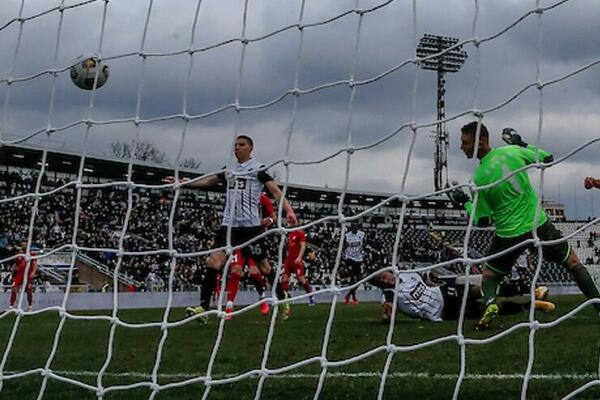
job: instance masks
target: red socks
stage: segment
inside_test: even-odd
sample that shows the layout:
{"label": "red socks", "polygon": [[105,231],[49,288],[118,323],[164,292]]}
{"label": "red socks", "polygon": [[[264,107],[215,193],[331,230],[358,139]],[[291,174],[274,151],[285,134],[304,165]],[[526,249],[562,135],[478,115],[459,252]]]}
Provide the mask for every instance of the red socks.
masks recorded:
{"label": "red socks", "polygon": [[239,289],[239,284],[241,277],[240,273],[232,272],[229,275],[229,279],[228,279],[226,288],[227,294],[227,301],[235,302],[234,301],[236,296]]}

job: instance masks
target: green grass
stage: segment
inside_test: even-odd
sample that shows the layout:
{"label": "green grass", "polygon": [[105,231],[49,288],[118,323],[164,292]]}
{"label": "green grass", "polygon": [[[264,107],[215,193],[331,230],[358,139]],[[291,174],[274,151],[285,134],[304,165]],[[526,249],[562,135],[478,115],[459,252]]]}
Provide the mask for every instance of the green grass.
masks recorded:
{"label": "green grass", "polygon": [[[558,399],[592,379],[599,369],[600,321],[593,310],[588,308],[558,326],[537,332],[533,373],[539,376],[529,382],[528,399]],[[467,345],[466,352],[468,377],[461,386],[459,399],[496,399],[519,398],[523,381],[509,376],[524,374],[527,362],[529,330],[520,330],[489,344]],[[407,352],[400,352],[394,355],[385,389],[385,399],[451,399],[459,369],[460,348],[455,340]],[[67,319],[51,369],[56,373],[96,387],[97,374],[106,360],[110,325],[109,321],[87,321]],[[169,330],[159,370],[159,384],[177,383],[204,375],[216,337],[217,319],[213,317],[208,325],[203,326],[194,321]],[[285,321],[278,320],[268,358],[268,368],[279,368],[320,354],[329,309],[329,305],[293,305],[292,319]],[[260,368],[270,319],[260,315],[256,309],[226,322],[223,338],[212,374],[215,379]],[[330,337],[327,356],[330,361],[343,360],[362,354],[385,343],[388,327],[380,321],[380,306],[372,303],[355,306],[338,305]],[[162,334],[159,328],[132,329],[116,327],[112,358],[102,382],[104,388],[150,381],[158,344]],[[60,318],[55,311],[22,318],[5,367],[5,374],[43,367],[48,357]],[[387,354],[383,351],[351,364],[329,368],[321,394],[321,399],[351,399],[376,398],[380,380],[376,375],[382,371]],[[313,363],[265,381],[262,392],[263,399],[312,399],[317,385],[320,365]],[[456,333],[456,321],[433,323],[398,317],[392,342],[397,345],[410,345]],[[36,374],[4,381],[0,399],[36,399],[43,378]],[[249,378],[233,383],[213,386],[209,399],[253,399],[259,379]],[[50,378],[43,399],[97,399],[95,391]],[[494,335],[516,323],[527,320],[527,313],[500,317],[490,331],[474,332],[469,321],[465,324],[465,337],[482,338]],[[161,390],[154,399],[199,399],[206,388],[200,381],[185,386]],[[163,310],[121,310],[118,318],[129,323],[161,321]],[[538,315],[539,321],[550,321],[568,312],[583,299],[575,296],[558,297],[555,313]],[[109,392],[103,399],[147,399],[152,391],[147,386]],[[15,322],[15,315],[0,318],[0,341],[3,355]],[[599,398],[600,390],[592,387],[577,398]],[[171,313],[171,322],[183,318],[183,310],[177,309]],[[489,375],[482,379],[474,379],[475,374]]]}

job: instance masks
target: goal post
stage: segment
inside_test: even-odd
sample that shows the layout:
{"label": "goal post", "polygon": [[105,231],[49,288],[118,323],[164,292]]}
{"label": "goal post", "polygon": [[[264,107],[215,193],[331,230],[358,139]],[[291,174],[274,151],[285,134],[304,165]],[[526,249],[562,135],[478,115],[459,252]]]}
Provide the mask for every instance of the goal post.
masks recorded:
{"label": "goal post", "polygon": [[[540,322],[531,306],[526,320],[483,338],[467,327],[465,289],[459,316],[451,333],[409,344],[398,340],[402,326],[396,300],[383,339],[358,354],[333,355],[334,331],[342,297],[350,290],[366,284],[384,270],[398,276],[405,271],[427,272],[439,268],[462,268],[458,282],[467,289],[481,279],[470,275],[472,266],[503,255],[474,257],[471,252],[476,222],[473,214],[467,218],[458,257],[424,263],[406,260],[400,250],[408,235],[417,235],[415,217],[408,207],[445,196],[452,188],[433,189],[416,183],[424,173],[423,140],[434,127],[466,121],[505,123],[498,114],[534,92],[536,112],[521,120],[531,130],[527,139],[538,148],[559,139],[546,134],[546,91],[566,86],[600,64],[598,55],[559,73],[544,70],[544,22],[570,3],[566,0],[515,8],[511,19],[491,30],[481,25],[483,2],[476,0],[461,25],[463,38],[439,53],[417,57],[415,47],[434,10],[414,0],[409,6],[394,0],[374,0],[267,3],[249,0],[232,3],[191,0],[177,5],[164,1],[81,0],[24,1],[0,3],[0,41],[11,46],[0,51],[6,64],[0,70],[0,146],[36,147],[42,155],[29,184],[8,184],[9,168],[5,171],[0,208],[7,219],[17,208],[26,218],[0,232],[25,241],[25,283],[19,288],[17,306],[0,315],[0,326],[7,336],[0,346],[0,395],[14,383],[37,377],[34,394],[39,399],[54,396],[57,382],[103,399],[145,389],[148,399],[163,398],[172,390],[199,385],[202,399],[218,397],[222,386],[252,383],[254,399],[269,398],[269,384],[314,366],[311,383],[304,386],[303,397],[326,398],[330,377],[348,378],[338,368],[358,368],[363,361],[379,357],[377,369],[363,374],[376,382],[369,394],[380,399],[403,395],[391,379],[451,379],[452,399],[458,399],[468,382],[470,365],[478,360],[469,353],[520,331],[527,331],[527,362],[515,368],[522,398],[527,398],[534,378],[538,332],[550,329],[585,309],[580,305],[550,322]],[[221,217],[249,199],[237,196],[250,172],[232,169],[237,134],[257,132],[256,158],[266,162],[259,173],[278,170],[282,196],[299,208],[318,207],[300,203],[292,192],[296,178],[336,181],[332,211],[289,227],[283,203],[278,202],[276,226],[240,244],[234,243],[232,223],[226,227],[225,258],[214,308],[188,318],[173,304],[180,274],[194,262],[205,267]],[[336,229],[326,232],[330,267],[319,290],[282,299],[277,294],[287,249],[287,234],[329,225]],[[272,262],[276,278],[264,298],[226,314],[226,287],[237,250],[265,238],[277,243]],[[307,300],[312,295],[328,299],[317,352],[274,369],[271,364],[277,335],[292,335],[279,310],[287,305]],[[421,105],[426,79],[421,66],[459,47],[471,53],[461,89],[468,100],[441,122]],[[119,278],[136,258],[165,268],[166,301],[158,319],[132,322],[123,317]],[[392,245],[385,249],[387,264],[368,267],[357,282],[339,283],[344,266],[345,236],[360,219],[386,215],[383,225],[394,227]],[[501,99],[493,104],[485,98],[488,67],[486,48],[493,43],[507,44],[521,27],[536,36],[528,65],[533,71],[514,88],[497,87]],[[107,314],[73,312],[68,306],[79,253],[112,260],[112,305]],[[108,323],[104,347],[95,371],[64,371],[53,368],[68,336],[65,326],[75,321]],[[230,373],[220,367],[233,320],[247,321],[264,302],[272,306],[264,337],[256,340],[260,361],[247,370]],[[28,273],[31,263],[64,251],[71,253],[62,304],[26,312]],[[116,342],[122,331],[158,331],[149,352],[150,373],[128,375],[133,384],[112,384]],[[208,362],[185,377],[164,360],[176,328],[184,326],[215,333],[201,350]],[[56,325],[42,364],[25,370],[11,369],[28,318],[56,315]],[[439,345],[456,346],[457,373],[448,375],[411,370],[398,372],[397,358]],[[205,196],[212,210],[200,215],[185,201],[191,183],[225,173],[235,182],[229,204],[221,195]],[[521,169],[535,175],[536,191],[543,194],[552,172],[600,141],[587,137],[545,164],[537,152],[535,162]],[[64,223],[63,210],[68,211],[69,231],[38,255],[29,255],[43,225]],[[370,188],[359,192],[367,205],[354,212],[349,194],[357,192],[353,179],[370,184],[381,176],[391,183],[378,202],[372,201]],[[98,155],[127,166],[109,178],[91,179],[90,159]],[[150,225],[160,239],[145,247],[140,245],[148,233],[139,218],[152,218],[140,193],[145,193],[163,212]],[[598,384],[596,370],[575,386],[560,394],[568,399]],[[57,150],[76,157],[76,165],[57,166],[49,154]],[[471,181],[458,185],[471,193],[476,208],[482,189]],[[85,222],[99,209],[106,213],[106,224],[98,227]],[[155,179],[155,165],[172,170],[173,178]],[[389,42],[411,50],[388,58]],[[181,220],[193,217],[203,221],[183,232]],[[535,234],[529,243],[541,255],[544,247]],[[599,285],[600,265],[588,265],[595,282]],[[389,20],[390,15],[402,16],[407,23],[400,28]],[[61,197],[60,209],[49,211],[48,200]],[[182,353],[182,366],[196,355],[192,348]],[[48,191],[44,181],[54,173],[56,187]],[[537,283],[543,266],[540,256],[532,282]],[[459,172],[470,177],[477,167],[475,162]],[[0,260],[3,265],[13,265],[17,257],[12,255]],[[514,179],[509,172],[491,186]],[[394,115],[383,122],[376,110]],[[93,208],[105,201],[118,207]],[[443,239],[425,230],[428,238]],[[478,126],[475,143],[482,139]],[[197,324],[206,317],[210,325]],[[326,32],[315,40],[314,32]]]}

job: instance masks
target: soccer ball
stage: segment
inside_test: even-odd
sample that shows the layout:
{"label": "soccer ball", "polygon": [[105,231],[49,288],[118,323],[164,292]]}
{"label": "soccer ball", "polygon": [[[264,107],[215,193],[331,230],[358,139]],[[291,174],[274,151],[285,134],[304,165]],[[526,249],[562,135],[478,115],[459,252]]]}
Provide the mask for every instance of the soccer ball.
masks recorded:
{"label": "soccer ball", "polygon": [[75,64],[70,69],[70,77],[74,84],[80,88],[86,90],[92,90],[94,87],[94,81],[96,78],[96,74],[98,74],[96,88],[102,87],[106,82],[110,74],[108,66],[100,61],[96,55],[83,55],[78,57]]}

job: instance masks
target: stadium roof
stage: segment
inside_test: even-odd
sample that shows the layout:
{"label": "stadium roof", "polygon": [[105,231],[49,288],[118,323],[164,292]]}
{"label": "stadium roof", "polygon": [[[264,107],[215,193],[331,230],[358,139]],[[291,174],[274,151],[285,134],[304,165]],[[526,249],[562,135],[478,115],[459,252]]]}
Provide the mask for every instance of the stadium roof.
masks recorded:
{"label": "stadium roof", "polygon": [[[129,160],[113,157],[85,156],[84,177],[120,181],[126,180]],[[40,170],[43,149],[38,147],[17,145],[0,146],[0,161],[2,166],[35,170]],[[290,185],[287,190],[287,196],[290,200],[338,204],[342,189],[314,187],[303,185]],[[78,175],[82,154],[65,151],[48,150],[46,160],[46,173],[50,175],[57,173],[72,175]],[[160,185],[162,179],[173,174],[175,169],[172,165],[133,160],[133,181],[137,183]],[[374,205],[393,195],[389,193],[364,192],[348,191],[346,195],[346,205]],[[411,207],[420,208],[452,208],[448,201],[439,197],[419,200],[411,203]],[[201,171],[185,168],[179,168],[181,176],[190,177],[201,175]],[[395,200],[389,203],[391,207],[398,207],[402,204]],[[224,187],[216,187],[210,191],[224,192]]]}

